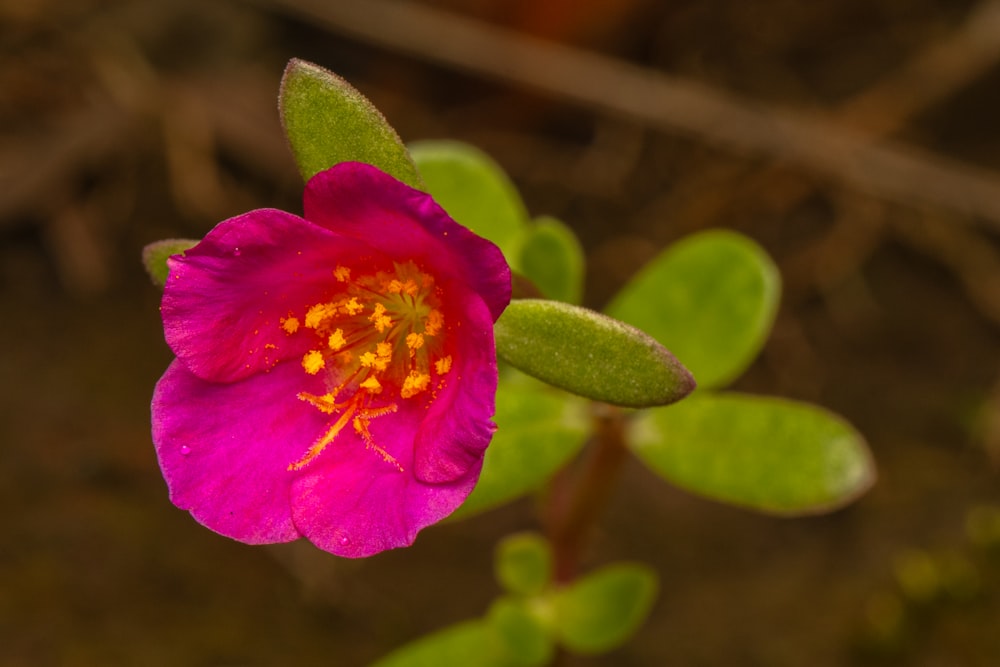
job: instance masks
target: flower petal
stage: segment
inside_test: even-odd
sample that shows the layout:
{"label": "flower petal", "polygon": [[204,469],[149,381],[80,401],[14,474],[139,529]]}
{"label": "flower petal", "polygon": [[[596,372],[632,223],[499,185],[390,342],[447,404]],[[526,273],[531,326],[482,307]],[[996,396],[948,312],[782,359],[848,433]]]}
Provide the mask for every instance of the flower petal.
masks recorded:
{"label": "flower petal", "polygon": [[294,476],[286,470],[324,430],[325,416],[295,397],[299,390],[306,389],[301,368],[292,362],[277,365],[270,373],[261,373],[241,382],[223,384],[205,381],[190,373],[182,362],[175,359],[155,388],[152,404],[152,434],[160,465],[174,504],[190,511],[194,518],[207,527],[226,536],[251,544],[291,541],[301,536],[292,521],[288,490]]}
{"label": "flower petal", "polygon": [[[509,267],[500,250],[494,244],[456,223],[428,194],[412,188],[370,165],[347,161],[317,174],[307,184],[304,196],[305,218],[335,232],[360,239],[377,239],[379,250],[392,257],[412,259],[427,266],[433,266],[438,275],[444,277],[446,271],[472,288],[484,299],[495,321],[509,302],[511,290],[511,275]],[[376,196],[359,196],[359,193],[375,193]]]}
{"label": "flower petal", "polygon": [[414,471],[417,478],[428,483],[444,483],[460,478],[471,468],[481,465],[482,458],[496,428],[491,420],[495,411],[495,397],[498,380],[491,315],[481,299],[469,291],[453,285],[447,292],[453,311],[449,319],[460,318],[461,326],[448,334],[455,340],[454,364],[425,415],[414,443]]}
{"label": "flower petal", "polygon": [[307,305],[321,301],[335,285],[332,272],[339,260],[355,263],[375,256],[369,246],[355,239],[343,237],[289,213],[271,209],[260,209],[226,220],[215,227],[197,246],[167,261],[170,271],[161,306],[166,342],[192,373],[209,381],[234,381],[271,368],[283,360],[301,357],[312,341],[304,332],[291,336],[281,328],[282,318],[302,312]]}
{"label": "flower petal", "polygon": [[420,530],[446,517],[462,503],[474,487],[481,468],[481,461],[468,469],[465,476],[448,484],[434,485],[421,483],[413,474],[411,467],[412,441],[423,410],[415,405],[373,421],[371,427],[374,440],[402,464],[403,472],[385,461],[352,433],[343,433],[314,464],[303,470],[292,485],[291,502],[296,528],[318,547],[340,556],[355,558],[364,557],[386,550],[411,545]]}

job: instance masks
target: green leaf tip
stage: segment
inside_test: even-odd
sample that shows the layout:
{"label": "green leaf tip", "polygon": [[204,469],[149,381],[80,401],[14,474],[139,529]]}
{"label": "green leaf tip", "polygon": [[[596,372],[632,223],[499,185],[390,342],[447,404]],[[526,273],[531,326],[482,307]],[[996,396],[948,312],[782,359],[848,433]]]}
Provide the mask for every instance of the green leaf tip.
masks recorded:
{"label": "green leaf tip", "polygon": [[608,566],[581,579],[558,593],[555,602],[555,614],[556,630],[559,641],[571,651],[580,654],[596,654],[609,651],[621,645],[631,637],[645,621],[655,601],[658,590],[658,578],[655,572],[647,566],[629,563],[621,563]]}
{"label": "green leaf tip", "polygon": [[280,84],[279,109],[283,128],[302,176],[307,181],[315,174],[341,162],[354,161],[370,164],[415,188],[423,189],[424,185],[407,150],[396,132],[371,102],[341,77],[315,64],[293,58],[288,63]]}
{"label": "green leaf tip", "polygon": [[591,310],[561,302],[530,300],[513,300],[495,325],[495,336],[498,356],[516,368],[552,385],[586,398],[626,407],[647,407],[671,404],[689,394],[695,387],[695,379],[668,350],[638,329]]}
{"label": "green leaf tip", "polygon": [[640,270],[607,307],[605,312],[645,331],[671,350],[695,374],[702,389],[722,387],[738,377],[756,357],[768,337],[777,311],[781,288],[780,272],[765,251],[754,241],[733,230],[715,229],[689,235],[669,247]]}
{"label": "green leaf tip", "polygon": [[661,477],[685,490],[716,500],[770,514],[793,516],[829,512],[851,502],[871,487],[877,477],[872,457],[862,436],[844,419],[818,406],[784,399],[733,393],[699,392],[683,402],[665,409],[645,411],[633,421],[629,441],[636,456]]}
{"label": "green leaf tip", "polygon": [[201,241],[186,239],[166,239],[149,244],[142,249],[142,262],[147,272],[155,285],[161,288],[165,286],[169,272],[167,260],[171,255],[181,254]]}
{"label": "green leaf tip", "polygon": [[498,582],[508,591],[515,594],[528,596],[540,594],[549,583],[552,572],[552,554],[549,544],[541,535],[531,532],[524,532],[506,536],[497,546],[495,561],[495,572]]}

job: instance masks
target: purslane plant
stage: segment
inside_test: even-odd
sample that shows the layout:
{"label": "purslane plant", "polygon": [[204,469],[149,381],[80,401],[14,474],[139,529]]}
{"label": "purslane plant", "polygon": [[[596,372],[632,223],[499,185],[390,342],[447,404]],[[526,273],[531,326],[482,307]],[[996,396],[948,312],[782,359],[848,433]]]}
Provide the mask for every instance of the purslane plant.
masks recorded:
{"label": "purslane plant", "polygon": [[[378,665],[544,665],[560,650],[587,654],[612,650],[637,631],[655,599],[656,574],[645,565],[622,563],[578,577],[579,557],[587,534],[624,458],[632,453],[657,475],[692,492],[759,511],[789,516],[827,511],[847,503],[872,485],[875,469],[863,440],[846,421],[814,405],[722,391],[751,363],[766,339],[776,312],[781,280],[763,249],[734,231],[714,230],[685,238],[643,268],[601,314],[580,307],[584,254],[570,228],[553,218],[530,219],[512,183],[487,155],[451,140],[404,145],[375,107],[338,76],[308,62],[292,60],[282,80],[279,99],[283,127],[306,184],[303,217],[267,208],[221,222],[201,240],[167,240],[146,247],[143,263],[164,290],[162,310],[166,341],[177,356],[155,389],[152,407],[153,439],[172,501],[218,533],[252,544],[306,539],[334,555],[360,557],[411,544],[421,529],[446,517],[466,518],[546,487],[545,536],[526,534],[507,538],[497,550],[497,577],[505,592],[481,619],[469,620],[397,650]],[[591,450],[571,472],[568,465],[586,445]]]}

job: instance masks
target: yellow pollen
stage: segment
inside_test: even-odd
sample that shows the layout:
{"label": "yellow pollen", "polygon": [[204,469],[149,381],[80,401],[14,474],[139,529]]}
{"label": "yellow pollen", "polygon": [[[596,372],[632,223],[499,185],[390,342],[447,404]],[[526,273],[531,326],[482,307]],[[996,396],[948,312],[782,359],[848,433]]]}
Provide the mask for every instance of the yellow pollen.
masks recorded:
{"label": "yellow pollen", "polygon": [[392,319],[388,316],[386,307],[381,302],[376,302],[374,306],[374,311],[369,318],[379,333],[383,333],[388,328],[392,326]]}
{"label": "yellow pollen", "polygon": [[338,351],[346,345],[346,340],[344,337],[342,329],[338,328],[332,333],[330,335],[328,339],[328,347],[334,351]]}
{"label": "yellow pollen", "polygon": [[307,312],[305,320],[305,325],[307,328],[316,329],[323,323],[323,321],[332,317],[337,313],[333,305],[329,303],[323,304],[317,304],[311,307]]}
{"label": "yellow pollen", "polygon": [[430,376],[419,372],[413,369],[405,379],[400,390],[400,396],[403,398],[410,398],[424,391],[428,388],[430,381]]}
{"label": "yellow pollen", "polygon": [[443,325],[443,316],[441,312],[437,310],[431,310],[428,314],[425,323],[425,327],[424,334],[430,336],[436,336],[440,331]]}
{"label": "yellow pollen", "polygon": [[[323,394],[298,393],[298,399],[306,402],[329,419],[325,427],[297,460],[290,463],[288,470],[300,470],[308,466],[346,431],[353,431],[349,440],[364,441],[365,448],[399,471],[404,468],[378,443],[371,430],[376,419],[397,411],[400,400],[422,396],[429,404],[444,385],[454,364],[452,356],[442,356],[446,331],[441,296],[435,289],[435,280],[412,262],[404,262],[388,270],[378,270],[354,276],[355,269],[336,264],[326,276],[333,294],[299,311],[289,311],[279,322],[279,328],[288,335],[310,328],[318,339],[312,349],[303,353],[301,365],[307,375],[324,377],[328,382]],[[273,345],[260,350],[267,356]]]}
{"label": "yellow pollen", "polygon": [[406,337],[405,341],[408,348],[412,351],[419,349],[424,346],[424,337],[422,334],[411,332]]}
{"label": "yellow pollen", "polygon": [[381,385],[375,376],[370,376],[360,384],[360,387],[365,389],[374,394],[380,393],[382,389]]}
{"label": "yellow pollen", "polygon": [[361,312],[364,308],[357,300],[357,298],[353,297],[343,304],[344,309],[348,315],[356,315]]}
{"label": "yellow pollen", "polygon": [[308,374],[313,375],[317,374],[325,365],[325,361],[322,354],[319,350],[311,350],[305,354],[302,360],[302,365],[304,369]]}
{"label": "yellow pollen", "polygon": [[435,369],[438,375],[443,375],[447,374],[450,370],[452,365],[452,359],[450,355],[437,360],[435,363]]}

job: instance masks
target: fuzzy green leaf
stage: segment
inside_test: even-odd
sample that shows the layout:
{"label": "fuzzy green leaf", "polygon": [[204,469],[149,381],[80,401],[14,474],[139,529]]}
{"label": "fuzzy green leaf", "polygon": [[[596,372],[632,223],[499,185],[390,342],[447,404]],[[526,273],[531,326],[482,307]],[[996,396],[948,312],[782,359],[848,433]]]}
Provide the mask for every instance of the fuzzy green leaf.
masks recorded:
{"label": "fuzzy green leaf", "polygon": [[682,398],[694,388],[694,379],[667,349],[639,330],[596,312],[569,304],[543,300],[513,300],[495,325],[495,336],[498,356],[516,368],[557,387],[584,397],[626,407],[644,407],[669,404]]}
{"label": "fuzzy green leaf", "polygon": [[467,667],[471,665],[480,665],[484,667],[507,667],[512,664],[503,646],[498,643],[489,624],[483,620],[474,620],[456,624],[420,638],[413,642],[399,648],[371,665],[371,667]]}
{"label": "fuzzy green leaf", "polygon": [[142,262],[154,284],[162,288],[166,283],[168,276],[167,260],[170,256],[183,253],[201,241],[186,239],[168,239],[152,243],[144,247],[142,253]]}
{"label": "fuzzy green leaf", "polygon": [[746,369],[760,351],[771,329],[780,297],[780,275],[768,255],[753,241],[738,233],[725,230],[713,230],[692,235],[673,245],[646,266],[622,290],[605,309],[607,313],[645,331],[671,350],[690,370],[702,389],[727,385]]}
{"label": "fuzzy green leaf", "polygon": [[467,500],[451,517],[459,519],[489,510],[538,489],[582,447],[589,432],[585,401],[556,390],[508,368],[501,375],[494,420],[498,427],[485,456],[482,472],[475,488]]}
{"label": "fuzzy green leaf", "polygon": [[552,568],[552,554],[548,543],[539,533],[525,532],[506,536],[498,545],[495,560],[496,578],[508,592],[526,596],[540,594],[550,581]]}
{"label": "fuzzy green leaf", "polygon": [[559,220],[544,216],[537,219],[525,233],[521,250],[519,264],[521,272],[533,282],[547,298],[574,304],[579,304],[582,298],[585,262],[582,246],[572,230]]}
{"label": "fuzzy green leaf", "polygon": [[539,667],[549,663],[554,653],[554,644],[537,605],[533,605],[532,601],[506,596],[495,601],[488,612],[486,620],[501,651],[512,665],[523,667]]}
{"label": "fuzzy green leaf", "polygon": [[454,220],[496,244],[515,270],[522,236],[527,227],[528,215],[519,193],[504,171],[491,157],[471,145],[449,140],[428,141],[411,143],[410,152],[426,184],[426,189]]}
{"label": "fuzzy green leaf", "polygon": [[557,635],[561,643],[571,651],[582,654],[594,654],[609,651],[621,645],[633,635],[647,618],[657,594],[657,576],[650,568],[636,564],[615,564],[589,575],[559,592],[555,599],[555,622]]}
{"label": "fuzzy green leaf", "polygon": [[782,399],[739,394],[696,393],[683,402],[668,408],[648,411],[637,417],[629,440],[635,453],[654,471],[683,489],[721,501],[779,515],[796,515],[830,511],[854,499],[869,488],[875,480],[874,464],[863,438],[844,419],[817,406]]}
{"label": "fuzzy green leaf", "polygon": [[315,174],[341,162],[356,161],[372,165],[413,187],[422,189],[424,185],[402,141],[380,112],[358,91],[337,75],[317,65],[293,58],[288,64],[280,85],[279,106],[283,128],[302,176],[307,181]]}

